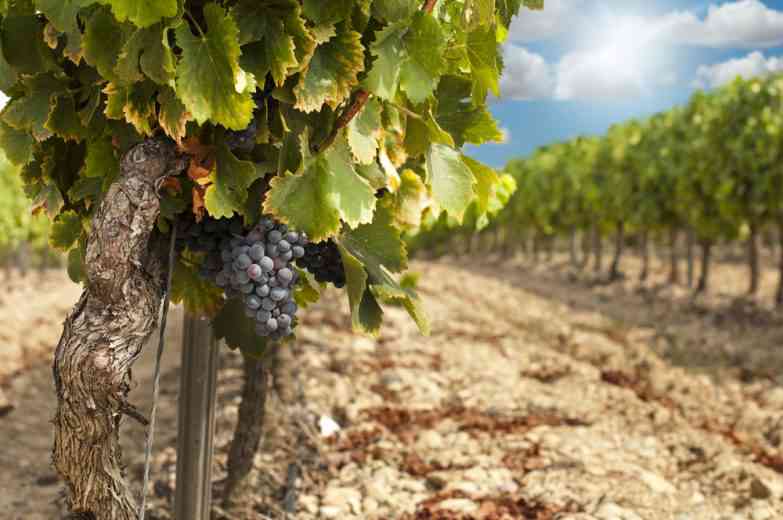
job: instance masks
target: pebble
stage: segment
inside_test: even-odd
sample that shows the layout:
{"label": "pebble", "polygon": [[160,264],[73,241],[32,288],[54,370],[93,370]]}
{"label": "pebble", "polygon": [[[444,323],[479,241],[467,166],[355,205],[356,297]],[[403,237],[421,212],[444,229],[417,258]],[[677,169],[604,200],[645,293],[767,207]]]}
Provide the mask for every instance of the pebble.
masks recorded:
{"label": "pebble", "polygon": [[470,514],[476,511],[479,506],[474,502],[468,499],[460,498],[443,500],[442,502],[438,503],[437,508],[443,510],[448,510],[459,513]]}
{"label": "pebble", "polygon": [[643,520],[640,516],[634,512],[627,509],[623,508],[616,504],[611,502],[606,502],[594,513],[595,517],[601,520]]}

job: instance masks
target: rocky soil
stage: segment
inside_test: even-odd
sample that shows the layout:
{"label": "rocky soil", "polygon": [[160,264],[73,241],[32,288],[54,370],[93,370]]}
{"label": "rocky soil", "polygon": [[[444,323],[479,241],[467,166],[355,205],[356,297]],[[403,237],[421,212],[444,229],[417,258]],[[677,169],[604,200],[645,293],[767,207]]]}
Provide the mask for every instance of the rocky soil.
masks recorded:
{"label": "rocky soil", "polygon": [[[634,282],[606,285],[553,264],[535,267],[514,261],[476,268],[455,260],[413,265],[421,273],[420,290],[433,322],[433,336],[422,338],[402,309],[390,308],[382,335],[376,339],[353,336],[344,299],[331,292],[305,314],[297,343],[281,351],[285,369],[280,395],[272,398],[263,450],[257,455],[251,493],[228,510],[216,499],[216,519],[317,518],[362,519],[706,520],[783,519],[783,386],[780,348],[783,323],[768,307],[737,297],[741,290],[726,289],[736,266],[719,266],[713,279],[723,281],[710,297],[693,300],[685,290],[658,286],[663,270],[642,290]],[[59,485],[47,465],[47,408],[24,407],[0,419],[0,438],[23,435],[41,439],[3,453],[0,501],[12,519],[56,518],[52,504],[44,513],[40,489],[57,490]],[[169,519],[175,462],[176,348],[171,349],[164,374],[159,442],[154,470],[152,518]],[[239,358],[229,351],[223,355],[214,493],[218,497],[241,387]],[[46,366],[18,376],[7,390],[12,400],[30,394],[28,403],[45,402]],[[129,424],[129,474],[137,480],[141,459],[140,427]],[[13,431],[9,425],[40,415],[40,427]],[[135,371],[145,395],[149,365]],[[11,463],[11,456],[31,461],[23,473]],[[21,498],[2,502],[7,492]],[[171,330],[173,346],[180,332]]]}

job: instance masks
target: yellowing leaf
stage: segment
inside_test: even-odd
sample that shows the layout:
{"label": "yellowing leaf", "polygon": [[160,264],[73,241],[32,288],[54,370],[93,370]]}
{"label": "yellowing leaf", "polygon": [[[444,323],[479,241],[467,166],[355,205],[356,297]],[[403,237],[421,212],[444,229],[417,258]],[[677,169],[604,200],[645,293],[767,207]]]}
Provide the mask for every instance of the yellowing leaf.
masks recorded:
{"label": "yellowing leaf", "polygon": [[463,161],[459,152],[446,145],[436,143],[431,145],[426,157],[427,175],[427,180],[435,200],[449,215],[461,221],[467,208],[474,196],[473,186],[475,181],[473,174]]}
{"label": "yellowing leaf", "polygon": [[358,84],[358,75],[364,68],[364,51],[361,41],[361,34],[348,29],[345,25],[340,25],[336,35],[328,41],[318,46],[308,64],[301,74],[300,80],[294,89],[297,101],[294,107],[305,112],[319,111],[325,104],[334,109],[350,97],[351,89]]}
{"label": "yellowing leaf", "polygon": [[139,27],[147,27],[154,24],[167,17],[174,17],[177,13],[178,9],[177,0],[97,0],[102,4],[111,6],[113,12],[117,19],[122,22],[127,20]]}
{"label": "yellowing leaf", "polygon": [[182,56],[177,66],[176,91],[186,108],[200,125],[208,121],[236,130],[241,130],[247,127],[251,120],[254,106],[251,94],[255,91],[256,83],[252,75],[246,74],[239,66],[240,49],[238,42],[239,31],[232,17],[216,4],[209,3],[203,10],[208,29],[206,34],[194,35],[187,24],[181,24],[176,30],[177,43],[182,49]]}

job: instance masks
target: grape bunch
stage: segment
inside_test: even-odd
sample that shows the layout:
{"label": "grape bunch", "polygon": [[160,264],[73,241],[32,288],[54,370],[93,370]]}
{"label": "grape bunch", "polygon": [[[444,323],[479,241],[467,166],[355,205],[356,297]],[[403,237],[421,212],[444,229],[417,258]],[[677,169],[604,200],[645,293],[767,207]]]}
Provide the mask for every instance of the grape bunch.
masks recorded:
{"label": "grape bunch", "polygon": [[346,281],[345,273],[340,253],[335,242],[331,240],[318,243],[310,243],[305,245],[305,254],[297,259],[297,264],[312,273],[318,282],[332,283],[338,288],[344,288]]}
{"label": "grape bunch", "polygon": [[292,230],[268,217],[262,218],[258,225],[245,232],[240,218],[215,220],[208,217],[201,223],[191,223],[184,229],[183,242],[191,250],[206,253],[200,274],[225,290],[226,298],[241,298],[245,305],[246,315],[256,321],[256,333],[260,336],[277,340],[291,335],[296,324],[297,306],[293,298],[293,290],[298,280],[298,275],[294,267],[294,260],[303,258],[308,241],[306,235]]}

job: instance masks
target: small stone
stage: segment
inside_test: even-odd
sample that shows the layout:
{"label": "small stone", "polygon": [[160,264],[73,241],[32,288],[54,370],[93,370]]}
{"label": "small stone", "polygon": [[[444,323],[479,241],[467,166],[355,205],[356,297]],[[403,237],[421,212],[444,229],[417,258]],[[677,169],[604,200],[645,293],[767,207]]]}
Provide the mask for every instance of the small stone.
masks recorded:
{"label": "small stone", "polygon": [[370,514],[377,512],[379,508],[379,502],[375,499],[371,497],[365,497],[362,503],[363,508],[365,513]]}
{"label": "small stone", "polygon": [[604,520],[643,520],[640,516],[634,512],[623,508],[616,504],[611,502],[605,502],[594,514],[597,519]]}
{"label": "small stone", "polygon": [[468,499],[458,498],[441,501],[437,506],[438,509],[452,511],[458,513],[470,514],[475,512],[479,506],[474,502]]}
{"label": "small stone", "polygon": [[311,514],[317,514],[319,506],[319,502],[318,498],[312,495],[304,495],[300,496],[298,501],[302,508],[307,512]]}
{"label": "small stone", "polygon": [[334,506],[324,506],[320,508],[319,514],[323,518],[338,518],[345,513],[339,508]]}
{"label": "small stone", "polygon": [[753,499],[761,500],[765,500],[771,497],[772,493],[770,489],[764,482],[757,478],[753,478],[750,485],[750,494]]}
{"label": "small stone", "polygon": [[753,507],[751,511],[751,516],[752,520],[768,520],[774,518],[775,514],[769,506],[765,504],[761,504]]}
{"label": "small stone", "polygon": [[662,494],[673,494],[677,491],[676,487],[659,475],[651,472],[644,471],[639,474],[642,481],[654,492]]}

